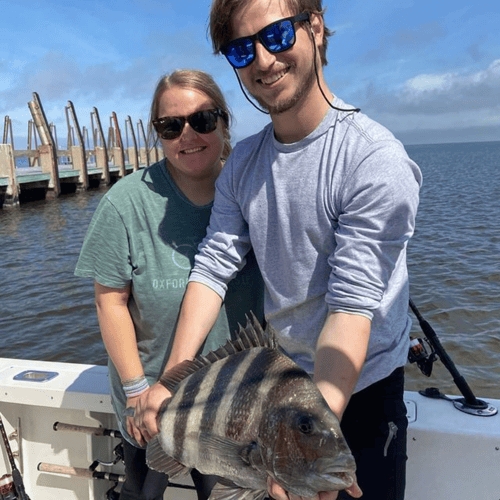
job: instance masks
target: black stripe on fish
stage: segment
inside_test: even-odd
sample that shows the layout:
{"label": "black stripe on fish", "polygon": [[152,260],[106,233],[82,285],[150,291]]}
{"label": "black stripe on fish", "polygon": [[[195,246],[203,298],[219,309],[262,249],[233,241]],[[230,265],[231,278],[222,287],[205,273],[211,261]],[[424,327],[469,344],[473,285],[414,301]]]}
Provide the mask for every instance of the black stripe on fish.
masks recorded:
{"label": "black stripe on fish", "polygon": [[[276,382],[270,379],[275,377],[268,372],[265,368],[271,364],[275,356],[275,352],[268,349],[263,349],[259,352],[254,354],[254,358],[251,362],[241,380],[228,412],[226,436],[235,439],[242,435],[250,423],[250,419],[253,412],[260,413],[261,409],[256,407],[256,402],[262,398],[267,399],[267,394],[261,394],[270,390],[274,386]],[[270,380],[268,386],[262,383],[266,378]]]}
{"label": "black stripe on fish", "polygon": [[310,379],[310,376],[302,369],[294,364],[289,366],[285,370],[278,371],[278,375],[276,378],[276,382],[268,394],[268,401],[278,401],[282,399],[284,394],[290,393],[289,385],[292,384],[297,389],[303,387],[300,382],[302,380]]}
{"label": "black stripe on fish", "polygon": [[[192,437],[198,435],[202,426],[205,432],[211,432],[217,420],[217,426],[224,426],[215,432],[224,433],[227,427],[235,430],[229,434],[237,436],[245,427],[253,400],[248,398],[254,398],[247,389],[252,389],[252,395],[258,388],[254,385],[266,376],[262,371],[263,358],[255,360],[262,348],[257,349],[253,348],[232,355],[221,360],[217,363],[205,367],[187,378],[169,404],[169,410],[174,420],[174,457],[185,457],[189,446],[190,452],[196,454]],[[244,408],[244,416],[236,408],[241,400],[248,408]],[[236,409],[231,416],[237,422],[232,424],[227,414],[231,412],[231,408]],[[274,352],[267,347],[266,351]],[[244,394],[240,393],[243,388]]]}
{"label": "black stripe on fish", "polygon": [[175,421],[174,448],[175,452],[174,456],[178,457],[182,456],[182,452],[184,448],[184,441],[186,434],[188,422],[188,419],[192,411],[196,411],[195,402],[198,394],[201,388],[198,377],[192,377],[188,379],[187,378],[185,386],[183,389],[183,396],[178,403],[175,413]]}
{"label": "black stripe on fish", "polygon": [[245,360],[248,355],[251,351],[246,351],[245,353],[241,353],[238,355],[232,355],[226,359],[226,361],[219,371],[211,391],[207,397],[206,404],[203,413],[202,419],[204,426],[207,430],[212,430],[221,404],[224,401],[225,389],[229,386],[230,382],[240,375],[239,367]]}

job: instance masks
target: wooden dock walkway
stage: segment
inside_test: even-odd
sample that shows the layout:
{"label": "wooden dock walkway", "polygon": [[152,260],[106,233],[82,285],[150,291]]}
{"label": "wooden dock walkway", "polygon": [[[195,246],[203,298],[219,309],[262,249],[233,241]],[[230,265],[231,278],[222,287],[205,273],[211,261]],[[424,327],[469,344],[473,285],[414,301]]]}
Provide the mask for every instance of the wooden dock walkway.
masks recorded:
{"label": "wooden dock walkway", "polygon": [[[81,130],[73,104],[69,100],[65,110],[68,130],[67,149],[58,148],[57,134],[54,126],[48,123],[38,94],[33,92],[33,100],[28,103],[32,118],[28,124],[28,150],[15,150],[10,118],[5,116],[3,140],[0,146],[0,208],[19,206],[21,200],[29,198],[36,193],[37,198],[43,197],[52,198],[64,193],[84,190],[101,185],[107,185],[132,172],[150,165],[163,157],[163,151],[159,148],[148,147],[149,142],[140,119],[137,124],[137,137],[130,116],[125,120],[126,140],[127,148],[124,144],[116,113],[112,113],[106,141],[98,111],[95,107],[91,113],[92,147],[86,127]],[[24,166],[17,166],[22,157]],[[129,134],[132,143],[129,147]]]}

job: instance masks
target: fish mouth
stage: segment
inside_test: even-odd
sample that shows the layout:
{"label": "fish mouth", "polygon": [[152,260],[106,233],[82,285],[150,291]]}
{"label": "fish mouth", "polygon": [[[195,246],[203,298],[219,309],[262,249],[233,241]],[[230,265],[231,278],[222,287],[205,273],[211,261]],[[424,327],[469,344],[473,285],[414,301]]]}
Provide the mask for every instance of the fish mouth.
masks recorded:
{"label": "fish mouth", "polygon": [[316,463],[317,468],[316,468],[318,476],[323,480],[336,487],[339,489],[346,489],[353,485],[356,481],[355,471],[356,469],[354,459],[351,455],[350,457],[345,457],[341,460],[337,460],[336,463],[325,464],[322,460]]}
{"label": "fish mouth", "polygon": [[[290,492],[302,497],[309,497],[317,495],[319,491],[335,491],[356,489],[357,487],[356,477],[354,471],[337,468],[319,473],[311,473],[306,475],[307,479],[305,484],[299,485],[294,483],[288,484],[288,489]],[[293,485],[297,487],[294,488],[290,487]]]}
{"label": "fish mouth", "polygon": [[354,473],[350,471],[340,470],[332,470],[321,473],[321,477],[329,483],[333,485],[339,489],[344,489],[350,487],[355,481],[355,477]]}
{"label": "fish mouth", "polygon": [[355,477],[353,473],[349,472],[336,472],[334,476],[342,483],[344,487],[348,488],[349,487],[354,483],[355,479]]}
{"label": "fish mouth", "polygon": [[[345,490],[351,497],[356,498],[360,498],[363,494],[357,482],[357,479],[354,471],[338,471],[331,474],[329,479],[331,484],[338,490]],[[335,478],[335,482],[331,480]]]}

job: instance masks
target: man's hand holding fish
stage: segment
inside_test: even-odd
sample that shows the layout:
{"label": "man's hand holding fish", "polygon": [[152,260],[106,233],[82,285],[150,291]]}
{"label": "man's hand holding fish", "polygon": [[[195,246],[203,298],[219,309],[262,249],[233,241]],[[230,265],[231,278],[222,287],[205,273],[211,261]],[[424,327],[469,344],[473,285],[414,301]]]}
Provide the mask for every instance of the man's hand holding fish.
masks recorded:
{"label": "man's hand holding fish", "polygon": [[[268,480],[268,495],[275,500],[337,500],[339,493],[338,491],[326,492],[320,492],[316,495],[312,497],[304,497],[295,495],[288,493],[275,481],[269,477]],[[345,490],[354,498],[360,498],[362,493],[356,482],[353,485]]]}

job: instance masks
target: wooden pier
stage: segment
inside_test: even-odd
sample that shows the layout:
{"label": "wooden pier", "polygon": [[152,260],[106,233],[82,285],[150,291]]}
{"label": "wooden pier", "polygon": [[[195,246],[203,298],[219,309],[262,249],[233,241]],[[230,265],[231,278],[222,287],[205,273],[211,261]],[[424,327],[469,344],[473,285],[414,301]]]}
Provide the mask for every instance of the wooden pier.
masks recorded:
{"label": "wooden pier", "polygon": [[[80,128],[73,103],[69,100],[65,110],[68,132],[66,149],[58,148],[56,127],[48,122],[43,109],[41,101],[37,93],[33,93],[33,98],[28,105],[32,118],[28,124],[28,150],[15,150],[11,119],[5,116],[3,140],[0,146],[0,208],[19,206],[20,202],[26,199],[54,198],[64,193],[86,190],[92,187],[110,184],[129,173],[150,165],[163,157],[163,151],[159,148],[148,147],[149,142],[140,119],[137,123],[137,136],[130,115],[125,121],[126,147],[124,144],[116,113],[112,113],[106,141],[98,110],[94,107],[90,115],[91,127],[91,135],[86,127]],[[25,166],[18,166],[16,160],[23,157]]]}

